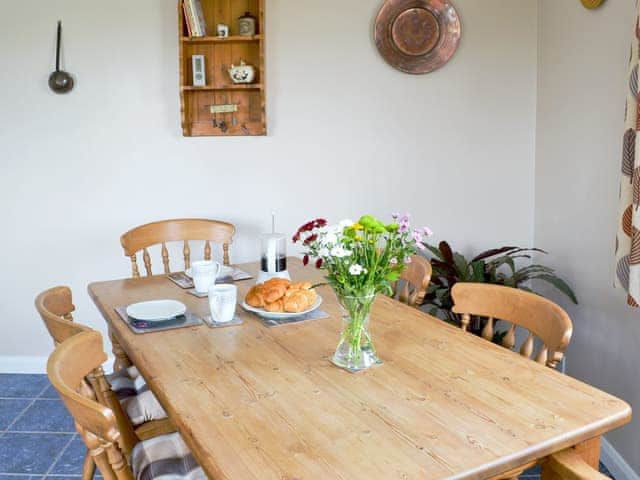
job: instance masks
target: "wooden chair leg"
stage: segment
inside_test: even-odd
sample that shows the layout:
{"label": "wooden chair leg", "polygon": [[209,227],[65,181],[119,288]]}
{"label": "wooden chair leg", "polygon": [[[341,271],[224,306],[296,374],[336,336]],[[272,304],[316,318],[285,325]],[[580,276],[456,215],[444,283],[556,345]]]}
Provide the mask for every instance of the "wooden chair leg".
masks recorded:
{"label": "wooden chair leg", "polygon": [[95,463],[88,450],[87,451],[84,458],[82,472],[82,480],[92,480],[94,476],[96,468]]}
{"label": "wooden chair leg", "polygon": [[610,479],[588,464],[575,449],[571,448],[550,456],[543,464],[542,475],[542,480],[610,480]]}

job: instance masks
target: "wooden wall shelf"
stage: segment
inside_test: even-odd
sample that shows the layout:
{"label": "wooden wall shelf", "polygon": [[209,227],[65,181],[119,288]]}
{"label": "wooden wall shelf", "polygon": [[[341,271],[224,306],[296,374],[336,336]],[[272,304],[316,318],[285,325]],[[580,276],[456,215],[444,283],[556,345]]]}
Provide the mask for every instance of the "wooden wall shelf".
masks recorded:
{"label": "wooden wall shelf", "polygon": [[[179,44],[181,123],[183,136],[231,136],[266,135],[264,50],[265,46],[264,13],[264,0],[200,0],[207,27],[207,37],[189,37],[183,10],[183,1],[178,0],[179,28],[178,36]],[[232,64],[239,65],[242,60],[256,68],[256,78],[253,84],[233,84],[227,70]],[[246,12],[251,12],[258,20],[257,35],[249,37],[238,35],[238,19]],[[204,55],[207,86],[193,86],[192,55]],[[215,119],[210,112],[210,105],[238,104],[238,111],[234,114],[218,114]],[[230,27],[230,36],[225,38],[215,37],[217,25],[222,23]],[[226,124],[226,132],[219,127],[222,121]]]}

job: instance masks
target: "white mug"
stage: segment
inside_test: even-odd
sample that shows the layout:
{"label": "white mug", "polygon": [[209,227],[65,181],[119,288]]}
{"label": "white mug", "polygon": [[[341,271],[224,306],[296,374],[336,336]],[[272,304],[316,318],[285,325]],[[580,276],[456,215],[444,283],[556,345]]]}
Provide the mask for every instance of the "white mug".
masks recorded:
{"label": "white mug", "polygon": [[235,315],[237,299],[237,286],[229,284],[221,284],[219,285],[212,285],[209,289],[208,293],[211,316],[212,320],[217,323],[227,323],[232,321]]}
{"label": "white mug", "polygon": [[192,263],[191,268],[191,274],[196,292],[201,293],[207,293],[210,287],[215,284],[216,279],[221,270],[221,264],[214,261],[197,261]]}

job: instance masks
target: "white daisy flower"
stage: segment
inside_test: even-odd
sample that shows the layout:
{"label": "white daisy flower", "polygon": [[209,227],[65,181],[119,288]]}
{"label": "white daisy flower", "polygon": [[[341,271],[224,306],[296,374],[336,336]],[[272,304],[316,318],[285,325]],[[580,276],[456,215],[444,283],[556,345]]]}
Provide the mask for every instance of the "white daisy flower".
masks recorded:
{"label": "white daisy flower", "polygon": [[352,275],[357,276],[364,272],[365,270],[361,265],[357,264],[352,264],[349,269],[349,273]]}
{"label": "white daisy flower", "polygon": [[342,258],[350,256],[352,252],[339,245],[332,248],[332,249],[330,253],[332,257]]}
{"label": "white daisy flower", "polygon": [[321,257],[325,258],[329,256],[330,252],[328,248],[324,247],[323,247],[318,250],[318,256]]}

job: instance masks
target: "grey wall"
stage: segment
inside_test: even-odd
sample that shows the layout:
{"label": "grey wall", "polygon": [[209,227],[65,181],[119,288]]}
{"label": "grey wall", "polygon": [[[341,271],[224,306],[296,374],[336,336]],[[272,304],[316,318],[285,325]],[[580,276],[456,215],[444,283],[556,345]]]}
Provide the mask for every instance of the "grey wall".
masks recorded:
{"label": "grey wall", "polygon": [[[569,306],[563,298],[554,297],[567,306],[574,322],[574,335],[568,352],[567,372],[626,400],[636,408],[640,407],[639,367],[640,363],[640,311],[627,308],[624,292],[613,288],[614,268],[613,252],[615,240],[618,190],[624,111],[628,80],[626,75],[631,37],[635,23],[635,1],[607,1],[600,10],[586,11],[573,1],[541,0],[539,7],[539,77],[535,189],[536,193],[535,244],[551,251],[549,262],[565,275],[576,290],[580,301],[580,307]],[[636,471],[640,471],[640,421],[634,420],[632,424],[608,435],[608,439]]]}
{"label": "grey wall", "polygon": [[[372,25],[380,0],[268,0],[267,14],[268,138],[182,138],[179,121],[176,0],[115,0],[104,2],[73,0],[2,0],[0,23],[0,157],[3,163],[0,188],[4,234],[0,236],[3,271],[0,292],[0,369],[25,364],[27,357],[40,357],[32,364],[40,369],[51,344],[32,306],[37,291],[58,284],[69,284],[75,291],[80,320],[98,328],[103,322],[85,293],[89,281],[127,276],[130,270],[119,244],[119,235],[130,227],[156,219],[191,216],[227,219],[238,225],[238,237],[232,251],[232,261],[254,260],[258,254],[257,233],[270,227],[270,212],[277,211],[280,229],[288,233],[311,216],[323,215],[335,221],[367,212],[382,216],[394,211],[413,211],[415,220],[465,248],[472,244],[483,247],[504,242],[528,245],[533,239],[533,189],[536,89],[536,0],[457,0],[465,34],[459,51],[447,67],[429,76],[408,76],[389,67],[379,56],[372,42]],[[55,21],[64,19],[66,68],[77,76],[77,90],[64,98],[48,91],[45,81],[54,64]]]}

